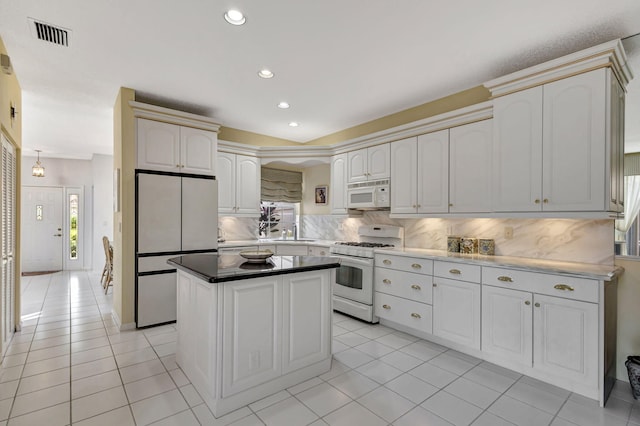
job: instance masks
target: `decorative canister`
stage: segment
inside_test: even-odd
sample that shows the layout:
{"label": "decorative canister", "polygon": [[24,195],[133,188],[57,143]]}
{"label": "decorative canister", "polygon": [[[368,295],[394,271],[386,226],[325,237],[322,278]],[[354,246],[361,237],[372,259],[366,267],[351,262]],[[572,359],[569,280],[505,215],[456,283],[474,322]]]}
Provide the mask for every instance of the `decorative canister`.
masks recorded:
{"label": "decorative canister", "polygon": [[461,240],[460,247],[460,252],[462,253],[469,254],[473,254],[478,253],[478,239],[476,238],[463,237]]}
{"label": "decorative canister", "polygon": [[460,252],[460,249],[461,237],[455,236],[448,236],[447,239],[447,252],[456,253]]}
{"label": "decorative canister", "polygon": [[479,254],[486,255],[494,255],[495,253],[495,243],[493,239],[479,239],[478,242],[478,250]]}

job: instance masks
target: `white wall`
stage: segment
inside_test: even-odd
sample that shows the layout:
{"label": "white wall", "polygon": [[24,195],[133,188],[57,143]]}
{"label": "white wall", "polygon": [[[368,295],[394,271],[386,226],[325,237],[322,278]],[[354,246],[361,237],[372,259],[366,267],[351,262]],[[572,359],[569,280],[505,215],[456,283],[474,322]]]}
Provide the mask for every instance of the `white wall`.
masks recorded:
{"label": "white wall", "polygon": [[78,260],[82,269],[92,269],[93,236],[92,231],[93,209],[93,199],[91,190],[93,183],[93,174],[91,160],[78,160],[45,158],[41,155],[40,160],[45,169],[45,177],[39,178],[32,176],[32,167],[36,161],[36,157],[22,156],[21,185],[26,186],[73,187],[83,188],[85,202],[81,202],[82,216],[79,230],[84,237],[79,242],[81,249]]}
{"label": "white wall", "polygon": [[109,240],[113,240],[113,156],[95,154],[92,159],[93,191],[93,236],[92,240],[93,256],[92,269],[100,271],[105,261],[105,256],[102,241],[102,236],[107,236]]}

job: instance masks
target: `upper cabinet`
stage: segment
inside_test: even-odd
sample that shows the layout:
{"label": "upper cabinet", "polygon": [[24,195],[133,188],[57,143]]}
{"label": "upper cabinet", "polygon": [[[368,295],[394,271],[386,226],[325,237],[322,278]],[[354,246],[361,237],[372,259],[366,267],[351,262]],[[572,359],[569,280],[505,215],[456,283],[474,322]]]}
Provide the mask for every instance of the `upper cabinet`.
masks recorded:
{"label": "upper cabinet", "polygon": [[497,98],[494,102],[494,120],[493,181],[494,191],[493,210],[500,212],[538,211],[547,212],[618,212],[623,210],[621,177],[622,117],[624,106],[624,92],[608,67],[595,70]]}
{"label": "upper cabinet", "polygon": [[334,155],[331,160],[331,186],[332,196],[330,197],[331,207],[331,214],[347,214],[347,193],[346,189],[347,183],[346,179],[347,175],[347,153],[336,155]]}
{"label": "upper cabinet", "polygon": [[141,118],[137,118],[137,169],[206,175],[215,175],[215,170],[217,147],[217,133],[209,131]]}
{"label": "upper cabinet", "polygon": [[347,159],[348,183],[364,182],[369,180],[388,179],[390,176],[390,144],[386,143],[381,145],[365,148],[347,153]]}
{"label": "upper cabinet", "polygon": [[222,215],[227,215],[253,217],[258,217],[260,213],[260,162],[258,158],[244,155],[221,152],[218,155],[217,165],[219,185],[218,198],[218,212]]}

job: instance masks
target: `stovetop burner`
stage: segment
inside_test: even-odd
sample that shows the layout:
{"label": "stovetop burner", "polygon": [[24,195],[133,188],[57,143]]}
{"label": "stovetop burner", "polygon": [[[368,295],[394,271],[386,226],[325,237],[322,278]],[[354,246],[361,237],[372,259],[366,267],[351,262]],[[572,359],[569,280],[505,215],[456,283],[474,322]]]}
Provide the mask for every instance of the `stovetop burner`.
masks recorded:
{"label": "stovetop burner", "polygon": [[390,247],[394,247],[394,245],[392,244],[375,243],[361,242],[338,242],[335,244],[339,245],[350,246],[360,247],[375,248]]}

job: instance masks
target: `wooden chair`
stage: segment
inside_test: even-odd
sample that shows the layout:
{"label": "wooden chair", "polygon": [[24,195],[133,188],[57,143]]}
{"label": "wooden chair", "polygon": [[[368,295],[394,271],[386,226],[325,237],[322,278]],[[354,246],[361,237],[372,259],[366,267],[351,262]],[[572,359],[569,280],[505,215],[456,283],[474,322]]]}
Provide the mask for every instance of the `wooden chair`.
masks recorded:
{"label": "wooden chair", "polygon": [[103,245],[105,252],[105,263],[102,274],[101,281],[102,285],[105,290],[105,294],[107,294],[109,286],[112,285],[113,275],[113,249],[109,241],[107,236],[103,236]]}

